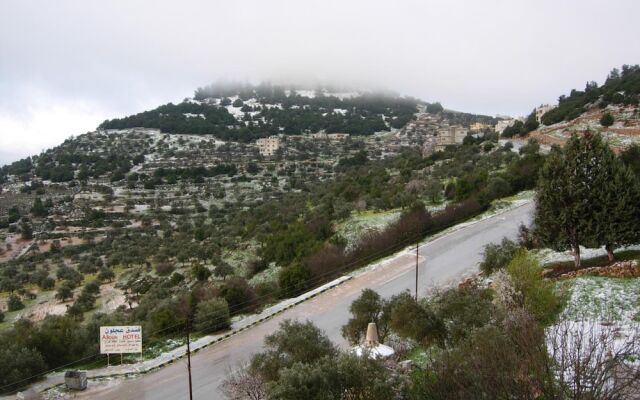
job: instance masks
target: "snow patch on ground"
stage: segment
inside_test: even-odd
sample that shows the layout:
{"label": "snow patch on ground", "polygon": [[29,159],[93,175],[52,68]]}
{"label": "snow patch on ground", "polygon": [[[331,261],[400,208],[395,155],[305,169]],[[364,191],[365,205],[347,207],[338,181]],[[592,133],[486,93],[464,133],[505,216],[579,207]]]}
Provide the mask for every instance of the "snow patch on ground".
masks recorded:
{"label": "snow patch on ground", "polygon": [[[574,259],[573,253],[569,250],[561,252],[545,248],[540,250],[535,250],[534,253],[539,259],[541,264],[544,265],[556,263],[573,261]],[[582,259],[597,258],[595,257],[605,256],[607,253],[604,247],[593,249],[580,246],[580,251]],[[633,246],[628,246],[617,249],[616,251],[635,250],[640,250],[640,245],[631,245]]]}
{"label": "snow patch on ground", "polygon": [[570,298],[562,315],[563,319],[577,320],[584,319],[596,319],[610,321],[619,321],[625,324],[640,323],[640,278],[625,278],[589,277],[581,277],[573,280],[570,285]]}

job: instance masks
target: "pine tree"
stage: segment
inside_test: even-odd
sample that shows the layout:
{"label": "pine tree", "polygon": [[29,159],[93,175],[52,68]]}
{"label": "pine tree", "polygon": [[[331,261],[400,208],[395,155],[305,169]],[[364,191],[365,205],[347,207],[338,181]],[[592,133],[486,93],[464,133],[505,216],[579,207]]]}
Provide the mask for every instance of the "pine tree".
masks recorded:
{"label": "pine tree", "polygon": [[557,250],[573,249],[576,269],[580,267],[580,245],[591,246],[598,246],[598,228],[596,215],[600,215],[603,211],[598,193],[605,187],[605,183],[609,176],[610,160],[608,155],[611,151],[599,135],[586,133],[583,138],[573,135],[566,144],[564,149],[554,149],[542,169],[537,188],[535,225],[539,236],[543,243]]}
{"label": "pine tree", "polygon": [[635,176],[629,167],[625,166],[620,159],[614,158],[613,169],[610,179],[606,182],[606,188],[600,191],[602,205],[601,212],[596,216],[599,233],[598,238],[599,245],[604,245],[610,262],[614,261],[614,249],[623,246],[634,244],[640,242],[640,226],[638,222],[640,218],[640,189]]}

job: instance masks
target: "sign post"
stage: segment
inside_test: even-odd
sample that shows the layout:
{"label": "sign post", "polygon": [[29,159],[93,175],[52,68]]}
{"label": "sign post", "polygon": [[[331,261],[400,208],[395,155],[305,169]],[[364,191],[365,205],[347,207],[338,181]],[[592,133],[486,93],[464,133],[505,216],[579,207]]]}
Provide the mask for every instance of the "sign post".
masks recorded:
{"label": "sign post", "polygon": [[142,353],[142,330],[141,326],[102,326],[100,329],[100,353],[108,355],[107,356],[109,366],[109,354],[120,354],[121,365],[123,361],[123,354],[134,353]]}

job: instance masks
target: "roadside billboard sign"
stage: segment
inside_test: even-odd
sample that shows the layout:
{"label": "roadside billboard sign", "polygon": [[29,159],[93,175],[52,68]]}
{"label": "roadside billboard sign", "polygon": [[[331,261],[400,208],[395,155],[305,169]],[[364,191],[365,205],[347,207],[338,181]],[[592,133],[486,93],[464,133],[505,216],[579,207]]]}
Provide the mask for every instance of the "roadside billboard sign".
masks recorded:
{"label": "roadside billboard sign", "polygon": [[141,326],[102,326],[100,329],[100,350],[101,354],[142,353],[142,330]]}

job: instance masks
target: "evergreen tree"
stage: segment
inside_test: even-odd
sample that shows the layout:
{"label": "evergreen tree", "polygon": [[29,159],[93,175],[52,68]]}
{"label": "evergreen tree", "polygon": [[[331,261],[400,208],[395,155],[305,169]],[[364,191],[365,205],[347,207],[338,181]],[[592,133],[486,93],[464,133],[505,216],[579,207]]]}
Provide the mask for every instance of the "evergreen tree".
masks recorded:
{"label": "evergreen tree", "polygon": [[634,174],[629,167],[624,166],[620,159],[616,158],[613,161],[613,170],[610,177],[606,182],[606,188],[598,192],[601,196],[602,207],[597,215],[598,237],[598,245],[605,245],[610,263],[614,261],[614,255],[613,250],[618,247],[634,244],[640,242],[640,226],[638,222],[640,218],[640,189]]}
{"label": "evergreen tree", "polygon": [[525,121],[524,124],[524,133],[527,133],[532,131],[538,128],[539,126],[540,125],[536,115],[536,110],[534,109],[529,115]]}
{"label": "evergreen tree", "polygon": [[604,114],[603,115],[600,120],[600,124],[604,127],[608,127],[614,124],[614,117],[609,113],[608,112]]}
{"label": "evergreen tree", "polygon": [[593,247],[598,245],[598,229],[596,216],[603,211],[602,199],[599,199],[599,194],[606,186],[606,181],[610,178],[612,169],[611,151],[603,141],[600,135],[587,133],[583,138],[573,135],[566,144],[564,150],[554,149],[543,167],[538,181],[535,222],[540,237],[543,243],[557,250],[573,249],[575,266],[580,268],[580,245]]}
{"label": "evergreen tree", "polygon": [[31,211],[34,216],[38,217],[42,217],[47,216],[48,212],[42,201],[39,197],[36,197],[32,208]]}

